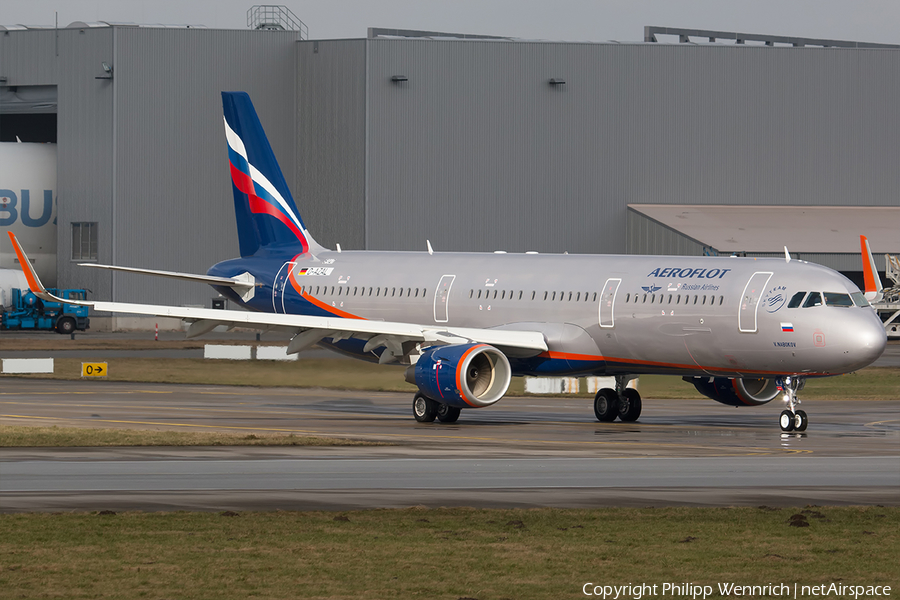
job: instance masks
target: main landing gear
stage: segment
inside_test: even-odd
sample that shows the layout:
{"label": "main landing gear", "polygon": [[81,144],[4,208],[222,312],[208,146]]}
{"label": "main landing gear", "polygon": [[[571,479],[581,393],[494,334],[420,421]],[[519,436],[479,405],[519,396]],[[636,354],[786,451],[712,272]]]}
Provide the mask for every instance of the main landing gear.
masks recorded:
{"label": "main landing gear", "polygon": [[785,377],[782,383],[782,387],[788,408],[782,411],[780,415],[779,422],[782,432],[789,432],[793,431],[802,432],[806,430],[808,425],[808,418],[806,412],[797,408],[801,402],[797,397],[797,393],[805,386],[805,378],[799,377]]}
{"label": "main landing gear", "polygon": [[601,422],[613,422],[617,417],[623,422],[636,422],[641,413],[642,404],[640,395],[636,389],[626,387],[628,382],[634,377],[620,375],[615,377],[616,383],[616,389],[604,388],[598,391],[594,400],[594,410],[596,418]]}
{"label": "main landing gear", "polygon": [[413,403],[413,411],[416,421],[424,423],[428,423],[432,422],[436,419],[443,423],[452,423],[457,421],[461,413],[461,409],[444,404],[431,399],[421,393],[417,393],[414,398]]}

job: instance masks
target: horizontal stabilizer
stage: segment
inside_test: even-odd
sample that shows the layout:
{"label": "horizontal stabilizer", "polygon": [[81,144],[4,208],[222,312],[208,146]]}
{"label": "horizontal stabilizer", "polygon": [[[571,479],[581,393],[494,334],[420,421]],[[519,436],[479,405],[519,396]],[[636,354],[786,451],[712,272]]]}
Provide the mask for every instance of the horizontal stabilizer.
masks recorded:
{"label": "horizontal stabilizer", "polygon": [[229,287],[241,289],[249,289],[254,287],[255,282],[249,280],[241,280],[237,278],[229,278],[205,275],[176,272],[109,265],[105,265],[93,263],[78,263],[78,266],[95,268],[162,277]]}

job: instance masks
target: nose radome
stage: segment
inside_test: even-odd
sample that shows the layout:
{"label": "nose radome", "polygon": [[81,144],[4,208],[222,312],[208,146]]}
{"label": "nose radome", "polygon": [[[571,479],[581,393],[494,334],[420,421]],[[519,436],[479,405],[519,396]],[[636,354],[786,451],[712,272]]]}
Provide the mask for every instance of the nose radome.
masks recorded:
{"label": "nose radome", "polygon": [[887,336],[881,321],[876,317],[869,319],[861,325],[855,335],[857,349],[855,358],[858,358],[861,363],[870,364],[879,358],[885,350],[887,342]]}

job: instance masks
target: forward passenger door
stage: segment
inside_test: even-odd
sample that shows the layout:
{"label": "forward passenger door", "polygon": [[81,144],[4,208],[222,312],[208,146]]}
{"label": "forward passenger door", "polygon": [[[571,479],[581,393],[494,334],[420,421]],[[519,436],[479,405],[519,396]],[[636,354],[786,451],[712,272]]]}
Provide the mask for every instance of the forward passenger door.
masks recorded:
{"label": "forward passenger door", "polygon": [[760,299],[773,272],[756,272],[751,277],[745,287],[740,300],[739,307],[739,331],[743,333],[756,333],[758,329],[757,320],[757,313]]}

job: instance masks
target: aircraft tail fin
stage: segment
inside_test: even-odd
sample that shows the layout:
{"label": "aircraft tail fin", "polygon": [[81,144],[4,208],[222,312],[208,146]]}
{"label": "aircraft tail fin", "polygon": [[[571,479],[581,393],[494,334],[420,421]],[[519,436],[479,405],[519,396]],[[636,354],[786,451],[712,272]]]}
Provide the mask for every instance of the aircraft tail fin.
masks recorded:
{"label": "aircraft tail fin", "polygon": [[861,234],[860,239],[865,290],[864,288],[865,296],[870,302],[876,302],[880,300],[883,294],[883,286],[877,271],[872,253],[867,238]]}
{"label": "aircraft tail fin", "polygon": [[290,248],[295,247],[299,253],[317,252],[323,249],[312,237],[306,229],[259,119],[248,94],[244,92],[222,92],[225,128],[241,256],[246,257],[256,254],[260,249],[274,246]]}

